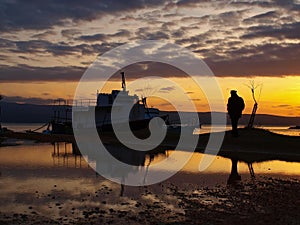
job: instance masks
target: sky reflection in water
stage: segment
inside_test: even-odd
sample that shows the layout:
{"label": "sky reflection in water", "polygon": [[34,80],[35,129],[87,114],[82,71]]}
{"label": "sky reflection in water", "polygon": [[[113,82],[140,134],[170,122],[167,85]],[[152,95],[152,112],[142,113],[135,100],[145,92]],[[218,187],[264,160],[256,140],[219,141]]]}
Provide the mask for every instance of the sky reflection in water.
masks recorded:
{"label": "sky reflection in water", "polygon": [[[75,217],[82,216],[82,210],[90,207],[111,208],[124,206],[115,203],[123,201],[133,205],[142,199],[144,201],[154,201],[155,196],[144,196],[145,187],[125,187],[124,196],[120,198],[120,193],[121,189],[120,185],[109,181],[96,174],[85,161],[83,157],[72,155],[72,145],[60,143],[59,148],[59,155],[56,147],[54,152],[54,145],[48,144],[38,144],[31,142],[25,142],[20,146],[0,147],[0,170],[1,174],[0,179],[0,211],[5,212],[36,213],[55,218],[64,216]],[[161,193],[164,187],[172,184],[188,188],[193,188],[197,185],[211,187],[220,184],[225,186],[231,169],[231,161],[225,158],[217,157],[211,166],[204,172],[198,172],[198,166],[203,154],[195,153],[190,161],[179,173],[162,183],[146,187],[156,193]],[[300,163],[276,161],[267,161],[269,162],[255,163],[253,166],[256,175],[263,175],[279,177],[299,178],[300,174]],[[166,155],[163,154],[155,155],[152,162],[147,155],[144,164],[149,166],[149,170],[151,170],[151,166],[171,153],[171,151],[166,151]],[[240,162],[238,168],[243,180],[250,177],[247,164]],[[177,200],[169,199],[165,201],[171,205]],[[160,168],[162,173],[166,170],[171,170],[176,168]],[[184,151],[179,154],[186,154]]]}

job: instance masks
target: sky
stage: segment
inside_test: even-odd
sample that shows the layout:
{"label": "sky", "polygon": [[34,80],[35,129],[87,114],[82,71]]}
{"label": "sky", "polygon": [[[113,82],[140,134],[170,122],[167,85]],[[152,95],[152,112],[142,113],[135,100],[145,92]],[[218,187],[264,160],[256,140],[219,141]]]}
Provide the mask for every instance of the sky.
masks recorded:
{"label": "sky", "polygon": [[[72,99],[80,78],[89,66],[101,55],[119,46],[138,40],[162,40],[179,45],[193,52],[208,65],[216,77],[225,98],[225,105],[231,89],[236,89],[245,100],[246,106],[245,113],[251,113],[253,102],[249,87],[250,81],[255,81],[257,98],[259,102],[259,113],[289,116],[300,116],[300,0],[224,0],[201,1],[191,0],[100,0],[73,1],[61,0],[46,1],[30,0],[26,1],[16,0],[0,0],[0,94],[4,96],[6,101],[13,101],[23,103],[47,104],[56,98]],[[176,69],[154,63],[134,65],[126,70],[128,84],[138,77],[145,78],[144,86],[130,89],[130,92],[140,95],[149,95],[155,92],[162,92],[179,102],[182,110],[192,110],[177,97],[177,90],[172,86],[162,86],[154,80],[149,79],[145,76],[156,75],[171,78],[187,89],[186,93],[194,102],[199,111],[209,111],[205,94],[181,73],[176,73]],[[167,110],[172,108],[166,103],[154,98],[149,98],[149,104]],[[107,92],[113,88],[120,89],[120,81],[113,80],[105,87]],[[95,98],[96,90],[91,90],[91,98]]]}

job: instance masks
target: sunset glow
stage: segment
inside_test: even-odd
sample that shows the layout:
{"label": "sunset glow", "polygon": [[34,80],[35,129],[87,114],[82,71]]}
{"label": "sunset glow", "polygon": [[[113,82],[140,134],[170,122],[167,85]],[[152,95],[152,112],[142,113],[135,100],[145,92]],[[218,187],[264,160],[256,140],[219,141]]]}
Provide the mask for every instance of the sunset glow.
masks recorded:
{"label": "sunset glow", "polygon": [[[229,77],[223,78],[217,78],[223,93],[226,104],[231,89],[238,90],[238,94],[244,98],[246,104],[245,113],[251,113],[252,108],[254,103],[252,98],[251,91],[248,86],[252,79],[263,86],[256,89],[256,95],[259,105],[258,113],[263,114],[267,114],[287,116],[300,116],[300,76],[295,76],[291,77],[277,77],[269,78],[265,77],[251,78],[242,77],[240,78]],[[43,103],[48,104],[57,98],[72,99],[77,86],[76,82],[37,82],[33,83],[0,83],[0,89],[8,96],[20,96],[15,98],[15,101],[21,103],[32,103],[39,104]],[[189,90],[188,96],[194,103],[198,111],[203,112],[209,111],[209,106],[205,96],[201,90],[191,79],[183,78],[173,78],[182,88]],[[142,91],[134,89],[129,89],[131,94],[136,94],[140,97],[149,95],[148,102],[150,106],[158,107],[162,110],[174,110],[173,107],[162,100],[151,96],[155,96],[162,86],[146,79],[147,82],[141,87]],[[109,93],[113,89],[121,89],[121,83],[117,80],[106,85],[103,92]],[[96,99],[97,90],[90,90],[85,99]],[[183,111],[190,111],[190,109],[181,101]],[[169,94],[175,99],[177,90],[172,90]],[[130,80],[128,84],[130,87]]]}
{"label": "sunset glow", "polygon": [[[258,113],[288,116],[299,116],[300,112],[299,21],[299,2],[295,1],[280,2],[274,1],[191,1],[187,0],[175,1],[165,0],[158,3],[154,1],[134,1],[129,4],[121,1],[99,3],[91,0],[87,5],[78,7],[75,3],[48,3],[47,10],[43,7],[44,3],[31,4],[19,1],[3,1],[0,6],[6,9],[1,16],[1,48],[0,93],[6,101],[22,103],[49,104],[54,99],[59,98],[72,99],[81,76],[91,63],[100,55],[118,46],[137,40],[163,40],[177,44],[190,50],[206,62],[216,76],[225,98],[225,105],[231,89],[236,89],[246,102],[245,113],[251,113],[253,102],[248,86],[250,79],[263,86],[255,91],[260,102]],[[184,88],[197,107],[197,111],[210,111],[209,107],[201,90],[190,81],[183,77],[166,73],[160,66],[144,65],[144,73],[139,77],[146,77],[150,75],[161,75],[172,79]],[[148,103],[163,110],[172,109],[167,105],[149,96]],[[156,84],[154,80],[148,80],[154,92],[146,94],[141,91],[137,92],[138,96],[153,94],[163,88]],[[177,90],[170,89],[169,94],[178,101],[184,111],[190,110],[178,97]],[[107,85],[107,92],[120,88],[120,82],[114,81]],[[136,77],[135,70],[127,72],[128,84]],[[89,90],[86,98],[95,98],[96,90]],[[29,10],[17,11],[24,8]],[[133,94],[136,90],[130,90]]]}
{"label": "sunset glow", "polygon": [[267,225],[300,224],[300,4],[299,0],[9,0],[0,0],[0,224],[150,224],[198,224]]}

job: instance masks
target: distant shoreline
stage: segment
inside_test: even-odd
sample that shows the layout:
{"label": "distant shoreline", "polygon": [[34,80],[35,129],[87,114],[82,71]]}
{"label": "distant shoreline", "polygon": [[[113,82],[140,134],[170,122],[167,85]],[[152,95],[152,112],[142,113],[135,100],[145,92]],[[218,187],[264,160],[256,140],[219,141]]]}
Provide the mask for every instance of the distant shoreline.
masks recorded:
{"label": "distant shoreline", "polygon": [[[53,105],[43,105],[23,104],[1,101],[2,113],[2,123],[45,123],[51,121],[53,114]],[[257,114],[255,120],[254,124],[260,126],[264,126],[268,125],[275,126],[295,126],[300,124],[300,117],[291,117],[274,115],[264,114]],[[210,125],[211,116],[210,112],[198,112],[199,117],[201,124]],[[162,114],[169,114],[171,119],[175,121],[179,119],[177,113],[173,111],[161,111]],[[250,115],[245,113],[240,120],[239,125],[245,125],[248,123]],[[228,114],[223,112],[222,112],[211,112],[215,114]],[[230,124],[230,121],[226,115],[227,120],[227,124]],[[184,113],[189,114],[192,112],[181,112]],[[181,122],[185,124],[185,121]]]}

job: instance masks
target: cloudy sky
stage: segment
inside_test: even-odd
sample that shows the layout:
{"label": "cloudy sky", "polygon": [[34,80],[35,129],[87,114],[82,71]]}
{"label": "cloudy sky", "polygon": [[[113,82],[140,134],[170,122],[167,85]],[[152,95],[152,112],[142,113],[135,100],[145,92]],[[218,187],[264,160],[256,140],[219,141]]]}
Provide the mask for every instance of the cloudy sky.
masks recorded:
{"label": "cloudy sky", "polygon": [[[0,93],[10,100],[39,102],[40,98],[44,100],[59,97],[72,98],[78,81],[86,69],[98,56],[120,45],[137,40],[163,40],[180,45],[196,53],[198,57],[204,60],[218,78],[225,94],[231,88],[239,89],[249,104],[248,112],[252,108],[251,95],[245,84],[251,79],[263,84],[262,101],[261,113],[267,113],[289,115],[300,115],[300,0],[233,0],[229,1],[217,0],[207,1],[185,0],[89,0],[83,1],[75,0],[71,1],[61,0],[46,1],[30,0],[26,1],[16,0],[0,0],[0,44],[1,48],[0,57]],[[175,91],[170,87],[160,87],[170,92]],[[157,69],[154,65],[148,69]],[[194,95],[192,99],[201,99]]]}

